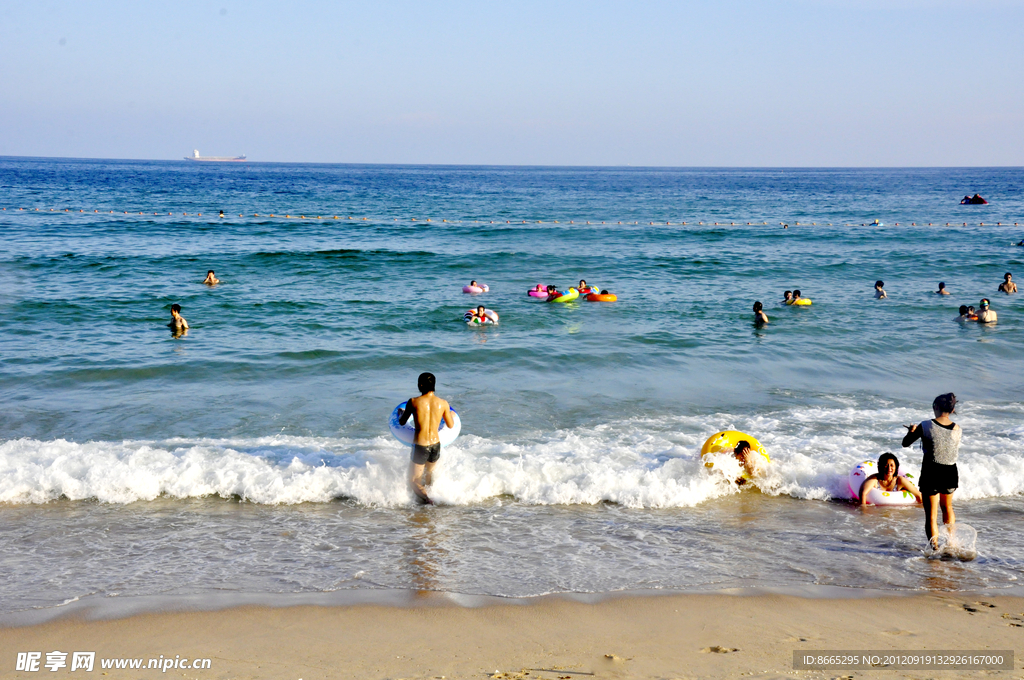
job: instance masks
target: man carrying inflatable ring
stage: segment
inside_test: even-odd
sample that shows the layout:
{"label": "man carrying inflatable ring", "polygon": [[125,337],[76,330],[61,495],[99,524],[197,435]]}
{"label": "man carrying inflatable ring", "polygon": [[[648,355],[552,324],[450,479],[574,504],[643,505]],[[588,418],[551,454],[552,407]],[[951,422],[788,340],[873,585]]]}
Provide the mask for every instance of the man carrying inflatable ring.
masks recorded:
{"label": "man carrying inflatable ring", "polygon": [[447,401],[438,397],[434,392],[437,378],[431,373],[422,373],[418,379],[418,387],[422,395],[408,399],[404,410],[398,418],[398,426],[405,426],[410,417],[414,418],[415,433],[412,444],[412,456],[409,474],[409,486],[421,504],[434,504],[425,491],[432,483],[432,471],[440,456],[441,450],[441,443],[438,433],[442,419],[447,427],[455,429],[456,421]]}

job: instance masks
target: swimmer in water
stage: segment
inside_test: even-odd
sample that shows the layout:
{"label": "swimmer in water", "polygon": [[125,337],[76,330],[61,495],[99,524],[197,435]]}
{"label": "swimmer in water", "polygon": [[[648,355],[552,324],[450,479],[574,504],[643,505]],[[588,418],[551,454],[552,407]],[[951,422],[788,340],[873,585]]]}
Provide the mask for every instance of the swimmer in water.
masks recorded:
{"label": "swimmer in water", "polygon": [[219,279],[214,276],[214,270],[209,270],[203,283],[207,285],[212,286],[220,283]]}
{"label": "swimmer in water", "polygon": [[792,296],[792,301],[787,304],[796,305],[801,299],[801,291],[798,289],[794,289],[792,292],[793,298]]}
{"label": "swimmer in water", "polygon": [[875,282],[875,291],[874,295],[875,299],[886,299],[887,295],[884,289],[884,283],[881,279]]}
{"label": "swimmer in water", "polygon": [[411,461],[409,472],[409,486],[421,504],[433,504],[425,489],[432,485],[432,472],[440,456],[441,448],[438,433],[442,419],[450,429],[456,425],[448,402],[436,396],[434,392],[436,379],[432,373],[422,373],[418,379],[418,385],[421,395],[409,399],[403,412],[399,417],[399,425],[404,426],[410,417],[414,418],[415,435],[413,441]]}
{"label": "swimmer in water", "polygon": [[753,305],[754,319],[754,325],[761,326],[770,322],[763,310],[763,306],[760,301],[756,301]]}
{"label": "swimmer in water", "polygon": [[905,490],[913,495],[918,503],[922,503],[922,494],[913,483],[906,479],[898,476],[899,470],[899,461],[893,453],[886,452],[879,457],[877,465],[878,472],[867,477],[861,486],[859,494],[861,507],[867,505],[866,496],[871,489],[877,487],[885,491]]}
{"label": "swimmer in water", "polygon": [[784,293],[784,298],[781,304],[791,305],[793,300],[792,295],[792,291],[786,290]]}
{"label": "swimmer in water", "polygon": [[551,301],[557,298],[562,296],[562,293],[557,290],[556,286],[552,285],[547,285],[548,296],[547,301]]}
{"label": "swimmer in water", "polygon": [[1004,281],[998,287],[999,292],[1010,294],[1017,292],[1017,285],[1012,280],[1012,274],[1008,272],[1004,274]]}
{"label": "swimmer in water", "polygon": [[172,317],[171,322],[167,324],[174,334],[177,336],[185,334],[189,328],[189,324],[181,314],[181,306],[176,303],[171,305],[171,311]]}
{"label": "swimmer in water", "polygon": [[478,320],[480,324],[490,323],[497,324],[499,317],[497,312],[486,308],[482,305],[480,305],[474,310],[469,310],[467,313],[468,317],[466,320],[471,322],[474,320]]}
{"label": "swimmer in water", "polygon": [[980,302],[980,307],[975,318],[979,323],[993,323],[997,322],[997,313],[989,308],[989,300],[983,298]]}
{"label": "swimmer in water", "polygon": [[976,320],[976,317],[972,318],[970,312],[970,308],[964,304],[959,307],[959,316],[954,319],[954,321],[961,322]]}
{"label": "swimmer in water", "polygon": [[735,481],[738,484],[744,484],[755,476],[757,472],[757,454],[753,451],[749,442],[743,440],[739,441],[734,449],[733,456],[739,463],[743,469],[743,475]]}
{"label": "swimmer in water", "polygon": [[950,295],[950,292],[946,288],[944,282],[939,282],[938,287],[936,294],[943,295]]}

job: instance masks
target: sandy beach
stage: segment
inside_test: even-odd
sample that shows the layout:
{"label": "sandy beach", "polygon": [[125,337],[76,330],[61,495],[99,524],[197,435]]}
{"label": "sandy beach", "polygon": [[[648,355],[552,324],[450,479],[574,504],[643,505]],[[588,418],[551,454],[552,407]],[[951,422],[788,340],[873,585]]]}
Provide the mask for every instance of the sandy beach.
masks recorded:
{"label": "sandy beach", "polygon": [[60,619],[33,626],[5,628],[0,635],[3,663],[0,678],[31,677],[36,674],[14,671],[17,652],[41,651],[43,664],[49,651],[96,651],[95,673],[113,679],[158,676],[163,671],[100,669],[102,658],[210,658],[209,670],[166,670],[167,677],[208,678],[563,678],[599,678],[872,677],[1020,677],[1021,661],[1016,659],[1013,671],[794,671],[792,650],[1012,650],[1024,635],[1024,598],[934,594],[886,598],[822,599],[777,595],[683,595],[619,597],[592,604],[553,597],[538,599],[529,604],[463,607],[430,597],[420,606],[246,607],[218,611],[154,613],[113,620]]}

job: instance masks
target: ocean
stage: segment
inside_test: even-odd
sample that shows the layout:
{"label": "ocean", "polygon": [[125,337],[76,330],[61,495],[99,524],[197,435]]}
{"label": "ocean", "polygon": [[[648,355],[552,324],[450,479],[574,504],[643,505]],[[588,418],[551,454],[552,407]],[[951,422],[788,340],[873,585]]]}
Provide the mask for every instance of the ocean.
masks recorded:
{"label": "ocean", "polygon": [[[594,597],[614,592],[836,587],[859,591],[981,590],[1019,593],[1024,569],[1024,322],[1024,296],[996,293],[1005,271],[1024,277],[1024,169],[782,169],[387,166],[0,158],[0,539],[4,546],[0,615],[61,612],[68,606],[144,608],[154,602],[241,602],[415,593],[525,598],[554,592]],[[957,518],[978,530],[978,558],[970,562],[925,559],[921,508],[868,508],[851,503],[847,479],[852,466],[891,450],[916,475],[923,454],[899,447],[904,425],[929,418],[932,398],[950,390],[961,400],[954,418],[963,428]],[[424,371],[436,373],[439,391],[462,415],[463,433],[441,456],[429,508],[416,505],[404,481],[410,452],[389,434],[386,419]],[[706,438],[726,428],[757,436],[773,461],[757,488],[742,488],[702,464],[699,451]],[[619,296],[615,303],[546,304],[525,295],[538,282],[565,289],[583,279]],[[976,305],[989,297],[1000,321],[992,326],[954,322],[959,304]],[[481,302],[501,313],[497,326],[468,327],[461,314]],[[177,338],[165,327],[176,302],[192,329]],[[782,307],[782,291],[795,288],[814,301],[810,307]],[[755,328],[750,306],[762,300],[771,323]],[[491,287],[480,297],[461,292],[472,278]],[[990,205],[960,206],[960,198],[977,191]],[[888,300],[873,299],[874,280],[884,279]],[[209,268],[223,283],[211,288],[201,283]],[[953,294],[935,295],[940,280]]]}

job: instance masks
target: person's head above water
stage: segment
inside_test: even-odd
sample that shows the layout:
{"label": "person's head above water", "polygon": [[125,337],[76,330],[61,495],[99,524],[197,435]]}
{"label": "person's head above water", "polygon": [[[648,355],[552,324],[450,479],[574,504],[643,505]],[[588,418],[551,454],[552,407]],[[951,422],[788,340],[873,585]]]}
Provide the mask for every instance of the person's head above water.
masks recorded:
{"label": "person's head above water", "polygon": [[887,465],[890,460],[894,463],[894,468],[892,472],[892,476],[895,477],[899,475],[899,462],[895,455],[890,452],[886,452],[881,454],[877,461],[878,473],[880,477],[888,477]]}
{"label": "person's head above water", "polygon": [[1012,274],[1009,272],[1008,272],[1004,274],[1004,281],[1010,281],[1012,278]]}
{"label": "person's head above water", "polygon": [[750,443],[745,440],[739,440],[734,449],[734,455],[743,455],[747,451],[751,449]]}
{"label": "person's head above water", "polygon": [[938,286],[938,290],[941,291],[945,289],[945,283],[943,282],[939,282]]}
{"label": "person's head above water", "polygon": [[435,376],[432,373],[426,372],[420,374],[418,378],[418,388],[422,394],[434,391],[436,382]]}
{"label": "person's head above water", "polygon": [[793,298],[796,299],[801,297],[801,291],[798,289],[794,289],[793,292]]}
{"label": "person's head above water", "polygon": [[875,289],[879,289],[884,287],[884,281],[880,280],[877,280],[874,285]]}
{"label": "person's head above water", "polygon": [[181,307],[180,304],[174,303],[176,304],[172,304],[171,309],[172,313],[179,313],[179,315],[181,311]]}
{"label": "person's head above water", "polygon": [[210,269],[212,270],[208,270],[207,276],[213,276],[214,274],[214,270]]}
{"label": "person's head above water", "polygon": [[756,301],[753,305],[753,311],[756,313],[762,311],[763,307],[762,303],[760,301]]}
{"label": "person's head above water", "polygon": [[483,305],[478,305],[477,310],[478,314],[483,314],[485,310],[485,306]]}
{"label": "person's head above water", "polygon": [[986,309],[990,306],[990,301],[986,298],[982,298],[979,304],[982,309]]}
{"label": "person's head above water", "polygon": [[579,283],[579,288],[586,288],[587,285],[585,280],[581,279]]}
{"label": "person's head above water", "polygon": [[954,393],[946,393],[938,396],[934,399],[932,404],[933,410],[936,416],[954,413],[957,400]]}
{"label": "person's head above water", "polygon": [[477,287],[478,285],[476,280],[472,280],[470,283],[470,286]]}
{"label": "person's head above water", "polygon": [[790,299],[792,296],[792,291],[788,290],[787,290],[785,291],[784,292],[784,299]]}
{"label": "person's head above water", "polygon": [[962,316],[968,314],[969,310],[968,306],[964,305],[959,306],[959,314]]}

